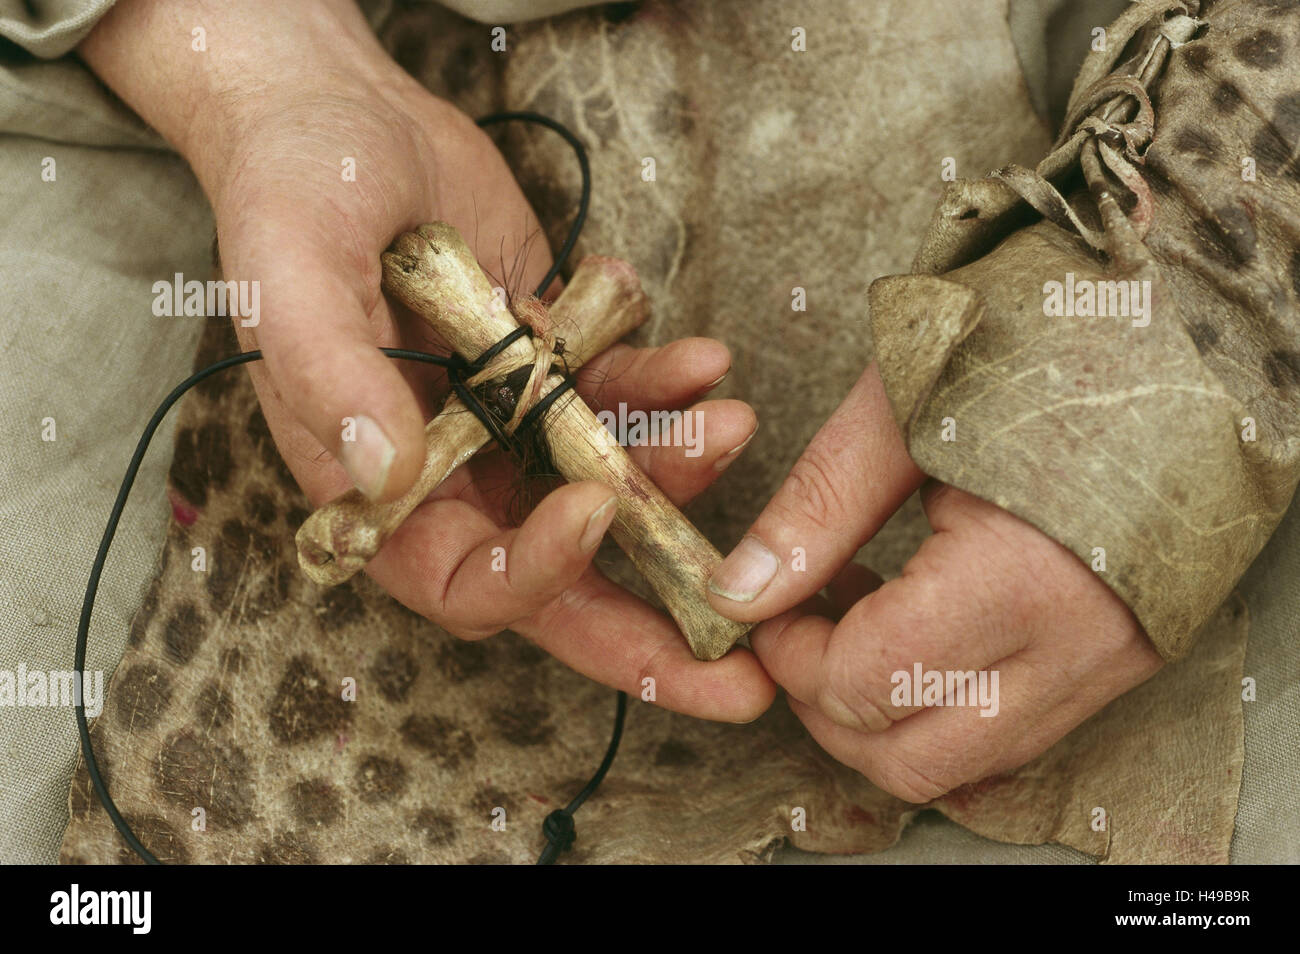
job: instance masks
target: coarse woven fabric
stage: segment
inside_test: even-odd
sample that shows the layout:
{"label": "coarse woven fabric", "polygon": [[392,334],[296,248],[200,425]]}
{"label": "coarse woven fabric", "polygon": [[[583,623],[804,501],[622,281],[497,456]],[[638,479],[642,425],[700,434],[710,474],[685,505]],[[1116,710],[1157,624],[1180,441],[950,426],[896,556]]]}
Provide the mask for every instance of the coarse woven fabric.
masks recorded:
{"label": "coarse woven fabric", "polygon": [[[203,277],[207,270],[213,222],[187,166],[82,75],[34,63],[15,71],[9,62],[0,65],[0,113],[6,133],[0,140],[0,273],[6,276],[4,309],[0,321],[0,410],[11,423],[0,436],[0,669],[71,671],[81,597],[112,500],[148,414],[188,368],[200,328],[192,319],[158,319],[151,315],[152,282],[177,271]],[[0,860],[10,863],[52,861],[66,820],[66,792],[78,746],[71,708],[2,708],[0,712]],[[111,675],[122,652],[129,624],[156,569],[168,511],[161,491],[175,425],[167,422],[138,477],[143,494],[127,509],[107,564],[90,633],[87,669]],[[42,181],[43,160],[53,158],[55,181]],[[54,440],[41,439],[51,418]],[[64,120],[51,130],[47,124],[54,115]]]}
{"label": "coarse woven fabric", "polygon": [[0,36],[35,56],[43,58],[60,57],[75,47],[112,6],[115,0],[0,0]]}
{"label": "coarse woven fabric", "polygon": [[[211,271],[212,215],[193,174],[172,149],[68,53],[112,6],[112,0],[0,0],[0,222],[0,273],[5,276],[4,306],[0,316],[0,407],[15,425],[0,432],[0,628],[0,669],[71,670],[82,594],[110,508],[136,442],[153,408],[188,371],[203,327],[193,319],[154,318],[152,283],[176,273],[204,280]],[[79,744],[70,708],[0,708],[0,863],[54,862],[67,820],[67,792]],[[121,656],[130,624],[157,569],[169,513],[163,492],[176,427],[174,414],[159,428],[117,532],[103,575],[90,631],[87,669],[111,676]],[[42,441],[43,419],[54,418],[56,441]],[[389,0],[363,4],[370,16],[383,16]],[[46,159],[54,159],[54,182],[41,179]]]}

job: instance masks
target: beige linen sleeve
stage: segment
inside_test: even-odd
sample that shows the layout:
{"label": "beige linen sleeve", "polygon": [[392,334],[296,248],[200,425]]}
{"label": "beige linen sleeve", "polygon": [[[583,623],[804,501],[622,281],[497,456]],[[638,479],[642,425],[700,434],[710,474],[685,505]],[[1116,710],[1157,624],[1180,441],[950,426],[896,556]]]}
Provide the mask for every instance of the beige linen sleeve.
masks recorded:
{"label": "beige linen sleeve", "polygon": [[[189,370],[203,319],[154,317],[152,282],[176,274],[207,278],[213,223],[201,190],[182,159],[71,56],[64,56],[112,5],[106,0],[0,0],[0,35],[31,55],[10,51],[0,65],[0,275],[5,275],[0,317],[0,411],[9,424],[0,436],[0,604],[0,672],[59,673],[71,670],[80,604],[94,553],[132,450],[154,406]],[[67,706],[0,706],[0,863],[54,862],[66,822],[68,784],[79,748],[75,723]],[[155,570],[170,511],[164,488],[176,420],[165,420],[143,464],[110,553],[91,625],[87,662],[89,686],[102,688],[122,655],[131,623]],[[95,715],[104,704],[102,692],[90,690],[86,707]]]}
{"label": "beige linen sleeve", "polygon": [[35,56],[45,59],[57,58],[70,51],[88,34],[95,24],[112,6],[115,0],[0,0],[0,36],[15,43]]}

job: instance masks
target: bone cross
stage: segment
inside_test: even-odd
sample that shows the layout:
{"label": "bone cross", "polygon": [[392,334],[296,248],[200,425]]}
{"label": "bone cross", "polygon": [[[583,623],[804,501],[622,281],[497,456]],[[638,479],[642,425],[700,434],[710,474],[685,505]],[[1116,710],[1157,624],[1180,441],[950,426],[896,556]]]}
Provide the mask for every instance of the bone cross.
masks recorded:
{"label": "bone cross", "polygon": [[[612,488],[619,500],[610,532],[663,603],[699,659],[719,659],[751,626],[719,616],[708,603],[705,583],[722,556],[632,460],[576,392],[566,393],[549,405],[535,422],[554,468],[568,481],[596,480]],[[432,223],[399,237],[382,257],[384,287],[391,295],[430,324],[455,352],[469,359],[480,356],[520,326],[515,316],[486,276],[457,230],[444,223]],[[453,395],[426,428],[426,463],[414,488],[396,502],[375,505],[353,490],[315,512],[299,530],[299,564],[316,582],[341,583],[364,565],[412,510],[450,473],[492,439],[483,424]],[[564,358],[572,370],[646,320],[647,304],[631,266],[614,259],[589,257],[580,264],[548,316],[540,302],[529,302],[529,325],[565,326]],[[505,431],[510,434],[527,410],[564,382],[562,375],[550,371],[554,341],[546,333],[536,340],[519,336],[466,383],[489,381],[504,368],[532,367]]]}

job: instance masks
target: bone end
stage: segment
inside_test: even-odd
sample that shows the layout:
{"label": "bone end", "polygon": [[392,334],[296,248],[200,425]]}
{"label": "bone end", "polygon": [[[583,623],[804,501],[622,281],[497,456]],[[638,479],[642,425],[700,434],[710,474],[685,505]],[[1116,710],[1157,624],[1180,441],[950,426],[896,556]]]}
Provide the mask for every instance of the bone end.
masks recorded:
{"label": "bone end", "polygon": [[380,535],[366,522],[353,520],[347,507],[334,507],[317,510],[304,523],[296,535],[299,566],[312,581],[324,586],[335,586],[349,579],[365,566],[374,556],[382,542]]}

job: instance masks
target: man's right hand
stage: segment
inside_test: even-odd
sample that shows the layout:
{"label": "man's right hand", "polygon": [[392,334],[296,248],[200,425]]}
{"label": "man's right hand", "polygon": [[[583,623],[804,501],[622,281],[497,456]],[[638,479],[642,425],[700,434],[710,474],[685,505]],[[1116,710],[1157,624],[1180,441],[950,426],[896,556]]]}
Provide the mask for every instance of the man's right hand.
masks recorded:
{"label": "man's right hand", "polygon": [[[427,366],[391,361],[376,350],[382,346],[440,350],[424,323],[389,306],[380,289],[380,254],[397,234],[429,221],[446,220],[465,235],[485,268],[514,294],[528,295],[552,262],[538,222],[492,141],[468,117],[423,89],[385,54],[351,0],[271,5],[235,0],[213,8],[193,0],[121,0],[79,49],[92,68],[188,158],[214,206],[225,279],[260,283],[260,319],[254,327],[237,326],[243,350],[262,348],[265,362],[248,366],[268,423],[287,465],[315,505],[356,486],[374,500],[391,500],[410,488],[424,459],[423,429],[443,390],[440,374]],[[513,627],[579,671],[615,687],[636,692],[645,676],[655,677],[660,705],[714,720],[749,721],[773,700],[774,685],[747,649],[708,665],[697,661],[670,620],[601,576],[589,562],[613,514],[612,490],[590,482],[561,487],[549,494],[518,529],[506,526],[504,502],[514,479],[500,453],[477,457],[418,508],[367,569],[398,600],[460,636],[474,639]],[[602,381],[601,402],[651,410],[690,406],[726,373],[730,359],[725,347],[705,339],[686,339],[659,349],[613,348],[591,363],[585,382]],[[634,458],[679,505],[706,488],[757,426],[751,409],[737,400],[701,403],[705,452],[691,459],[672,447],[634,449]],[[493,571],[491,552],[506,547],[508,573]],[[203,27],[207,51],[192,50],[190,38],[195,27]],[[343,441],[343,418],[355,421],[355,440]]]}

